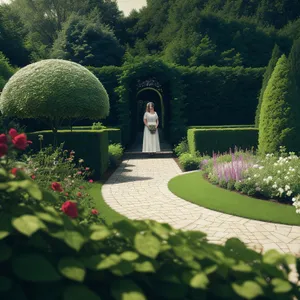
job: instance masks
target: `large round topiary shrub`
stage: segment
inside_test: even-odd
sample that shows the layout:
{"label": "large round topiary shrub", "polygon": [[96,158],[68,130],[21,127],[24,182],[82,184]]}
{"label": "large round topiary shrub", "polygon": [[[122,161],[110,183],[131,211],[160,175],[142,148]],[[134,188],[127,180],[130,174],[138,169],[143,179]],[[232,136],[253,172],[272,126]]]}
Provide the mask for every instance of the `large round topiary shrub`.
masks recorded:
{"label": "large round topiary shrub", "polygon": [[78,64],[64,60],[50,59],[38,62],[27,66],[20,70],[12,77],[5,86],[1,95],[0,102],[0,108],[3,114],[7,116],[12,116],[20,118],[38,118],[50,123],[53,130],[56,131],[61,123],[63,119],[97,119],[106,117],[109,113],[109,100],[107,92],[101,83],[89,70]]}

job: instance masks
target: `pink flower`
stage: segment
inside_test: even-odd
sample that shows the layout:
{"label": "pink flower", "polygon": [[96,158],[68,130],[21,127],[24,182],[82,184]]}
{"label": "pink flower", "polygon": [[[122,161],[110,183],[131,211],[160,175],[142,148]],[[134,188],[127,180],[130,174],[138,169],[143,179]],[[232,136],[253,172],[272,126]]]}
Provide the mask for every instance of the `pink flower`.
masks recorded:
{"label": "pink flower", "polygon": [[80,175],[83,173],[80,171],[78,171],[77,174]]}
{"label": "pink flower", "polygon": [[63,190],[61,184],[57,182],[53,182],[51,185],[52,190],[60,192],[64,191]]}
{"label": "pink flower", "polygon": [[99,214],[98,210],[94,209],[92,209],[91,212],[93,215],[98,215]]}
{"label": "pink flower", "polygon": [[76,218],[78,216],[78,212],[76,203],[73,202],[69,200],[65,202],[62,205],[61,210],[67,215],[72,218]]}
{"label": "pink flower", "polygon": [[89,181],[89,183],[93,183],[94,182],[91,178]]}
{"label": "pink flower", "polygon": [[37,176],[33,175],[30,177],[34,180],[37,178],[35,177]]}
{"label": "pink flower", "polygon": [[15,138],[18,134],[18,133],[16,129],[13,128],[9,130],[9,135],[13,138]]}
{"label": "pink flower", "polygon": [[85,170],[88,171],[91,169],[88,167],[86,167]]}
{"label": "pink flower", "polygon": [[28,145],[27,136],[23,133],[21,134],[16,135],[18,136],[13,137],[12,142],[16,148],[21,150],[25,150]]}

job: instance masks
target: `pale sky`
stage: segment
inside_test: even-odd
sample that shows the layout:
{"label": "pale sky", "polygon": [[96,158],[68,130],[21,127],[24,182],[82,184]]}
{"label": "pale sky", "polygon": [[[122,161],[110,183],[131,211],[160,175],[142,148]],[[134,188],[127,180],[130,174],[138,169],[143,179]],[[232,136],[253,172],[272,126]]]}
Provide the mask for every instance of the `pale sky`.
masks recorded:
{"label": "pale sky", "polygon": [[[124,13],[126,16],[134,9],[138,10],[142,8],[142,7],[146,5],[146,0],[117,0],[119,7],[120,10],[124,11]],[[0,4],[1,3],[9,2],[9,0],[0,0]]]}

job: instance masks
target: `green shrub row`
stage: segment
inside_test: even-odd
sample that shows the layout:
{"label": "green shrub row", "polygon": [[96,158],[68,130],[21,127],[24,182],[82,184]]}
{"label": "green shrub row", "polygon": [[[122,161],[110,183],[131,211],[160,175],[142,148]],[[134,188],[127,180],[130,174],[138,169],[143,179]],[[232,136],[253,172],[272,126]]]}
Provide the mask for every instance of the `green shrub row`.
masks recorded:
{"label": "green shrub row", "polygon": [[191,153],[195,155],[197,151],[202,154],[208,154],[210,155],[214,152],[223,152],[236,148],[247,149],[256,148],[258,143],[258,130],[254,128],[210,128],[206,129],[188,129],[188,142]]}
{"label": "green shrub row", "polygon": [[[93,168],[95,178],[100,178],[104,174],[108,167],[108,132],[105,130],[94,131],[78,130],[72,131],[66,130],[62,130],[57,133],[57,140],[58,144],[64,143],[64,149],[70,150],[74,150],[78,158],[84,159],[85,163]],[[44,147],[53,144],[54,138],[52,131],[41,131],[41,132],[28,133],[28,138],[33,141],[33,149],[37,151],[40,150],[40,146]],[[39,135],[43,135],[43,139],[41,142]]]}

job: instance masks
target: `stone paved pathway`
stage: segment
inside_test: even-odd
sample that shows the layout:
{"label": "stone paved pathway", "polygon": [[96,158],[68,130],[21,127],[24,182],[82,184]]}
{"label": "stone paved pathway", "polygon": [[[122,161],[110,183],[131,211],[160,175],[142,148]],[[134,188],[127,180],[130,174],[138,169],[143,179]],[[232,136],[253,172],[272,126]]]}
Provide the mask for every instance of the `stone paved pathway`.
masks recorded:
{"label": "stone paved pathway", "polygon": [[176,228],[186,230],[198,230],[207,233],[208,238],[211,242],[221,244],[231,237],[236,237],[242,240],[249,246],[259,251],[263,250],[276,249],[281,252],[294,254],[300,256],[300,226],[290,226],[251,220],[222,213],[217,212],[204,208],[183,200],[171,193],[168,188],[168,183],[171,178],[182,173],[180,169],[174,160],[170,158],[164,159],[132,159],[124,161],[103,187],[102,191],[104,199],[111,208],[123,215],[131,219],[150,219],[162,222],[166,222]]}

